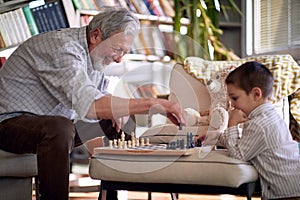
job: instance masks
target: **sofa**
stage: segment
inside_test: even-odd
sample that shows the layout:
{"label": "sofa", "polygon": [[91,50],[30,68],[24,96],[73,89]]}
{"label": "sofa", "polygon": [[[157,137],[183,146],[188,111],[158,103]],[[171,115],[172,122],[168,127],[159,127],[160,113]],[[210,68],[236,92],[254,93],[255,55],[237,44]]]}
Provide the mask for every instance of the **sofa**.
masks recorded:
{"label": "sofa", "polygon": [[[249,199],[255,194],[260,194],[260,188],[258,174],[250,163],[228,157],[226,149],[217,148],[217,143],[214,149],[203,156],[198,152],[203,152],[203,147],[192,149],[190,155],[174,157],[149,155],[123,155],[95,154],[90,158],[89,173],[92,178],[101,180],[101,195],[98,199],[105,199],[106,190],[125,190],[152,191],[176,193],[221,194],[235,194],[245,196]],[[180,129],[167,120],[155,115],[148,117],[153,121],[159,119],[160,123],[149,123],[154,126],[150,126],[140,137],[150,138],[152,144],[169,143],[186,137],[187,132],[194,136],[204,134],[213,122],[206,111],[210,111],[217,106],[221,106],[228,110],[227,100],[223,80],[230,71],[246,61],[254,60],[262,63],[269,67],[275,78],[274,94],[271,100],[277,111],[287,124],[290,125],[290,112],[299,124],[299,86],[300,71],[298,65],[290,55],[267,55],[265,56],[251,57],[234,61],[209,61],[194,57],[186,58],[184,64],[175,64],[172,70],[169,84],[170,92],[167,99],[180,103],[183,108],[187,108],[197,111],[201,115],[189,117],[188,124]],[[294,133],[294,139],[300,138]]]}

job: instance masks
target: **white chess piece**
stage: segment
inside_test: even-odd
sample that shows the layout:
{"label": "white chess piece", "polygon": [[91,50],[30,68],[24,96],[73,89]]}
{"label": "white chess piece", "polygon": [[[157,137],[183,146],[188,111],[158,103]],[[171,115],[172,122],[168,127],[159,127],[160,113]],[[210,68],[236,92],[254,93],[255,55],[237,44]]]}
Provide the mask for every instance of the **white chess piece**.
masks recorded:
{"label": "white chess piece", "polygon": [[131,148],[132,146],[132,141],[130,139],[128,142],[128,148]]}
{"label": "white chess piece", "polygon": [[117,148],[117,139],[115,139],[113,140],[114,146],[114,148]]}
{"label": "white chess piece", "polygon": [[125,134],[122,130],[121,137],[121,141],[124,142],[125,140]]}
{"label": "white chess piece", "polygon": [[146,145],[149,146],[150,144],[150,139],[148,138],[146,138]]}
{"label": "white chess piece", "polygon": [[109,148],[113,148],[113,141],[111,140],[109,140]]}
{"label": "white chess piece", "polygon": [[145,143],[144,138],[141,138],[141,146],[145,146]]}

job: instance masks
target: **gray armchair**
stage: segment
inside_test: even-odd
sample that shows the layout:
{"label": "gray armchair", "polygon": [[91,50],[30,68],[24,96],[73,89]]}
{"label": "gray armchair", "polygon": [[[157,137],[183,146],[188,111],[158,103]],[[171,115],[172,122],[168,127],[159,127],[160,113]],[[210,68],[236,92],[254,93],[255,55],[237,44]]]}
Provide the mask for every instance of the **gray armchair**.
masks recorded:
{"label": "gray armchair", "polygon": [[[11,200],[27,200],[32,199],[33,177],[37,177],[37,162],[35,154],[15,154],[0,150],[0,199]],[[38,200],[38,194],[37,197]]]}

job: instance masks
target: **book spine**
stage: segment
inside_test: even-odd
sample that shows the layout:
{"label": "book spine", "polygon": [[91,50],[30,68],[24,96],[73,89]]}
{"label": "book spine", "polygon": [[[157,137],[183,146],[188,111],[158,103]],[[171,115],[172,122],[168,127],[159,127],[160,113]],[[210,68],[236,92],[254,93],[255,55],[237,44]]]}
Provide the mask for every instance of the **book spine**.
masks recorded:
{"label": "book spine", "polygon": [[23,11],[22,8],[20,8],[16,10],[16,14],[19,16],[20,22],[23,28],[25,36],[25,40],[26,40],[31,37],[31,34],[29,26],[27,22]]}
{"label": "book spine", "polygon": [[57,5],[53,5],[56,3],[49,3],[48,6],[48,10],[47,15],[48,13],[48,17],[50,20],[51,25],[52,23],[53,29],[54,30],[56,30],[61,28],[60,22],[59,21],[58,16],[56,12],[56,8],[54,7]]}
{"label": "book spine", "polygon": [[[6,48],[6,45],[3,37],[2,34],[1,29],[0,32],[0,48]],[[0,23],[0,25],[1,25],[1,24]]]}
{"label": "book spine", "polygon": [[3,66],[6,61],[6,57],[0,57],[0,68]]}
{"label": "book spine", "polygon": [[8,35],[12,43],[12,45],[14,45],[18,44],[18,40],[15,34],[14,28],[13,25],[11,18],[8,13],[4,13],[3,16],[3,21],[7,30]]}
{"label": "book spine", "polygon": [[33,16],[32,12],[29,7],[30,6],[24,6],[22,9],[26,20],[30,30],[31,34],[31,35],[35,35],[39,33],[39,31],[35,20]]}
{"label": "book spine", "polygon": [[26,34],[22,24],[21,21],[21,20],[17,12],[17,10],[15,10],[10,12],[10,15],[13,19],[15,23],[14,24],[15,29],[14,29],[16,34],[18,35],[18,42],[20,43],[26,40],[27,39],[25,34]]}
{"label": "book spine", "polygon": [[42,6],[41,11],[43,19],[44,23],[45,22],[47,28],[47,32],[48,31],[56,30],[56,28],[55,24],[54,19],[51,13],[51,5],[49,8],[49,4],[46,4]]}
{"label": "book spine", "polygon": [[46,28],[44,22],[43,24],[41,13],[39,11],[39,7],[35,7],[37,8],[32,8],[31,11],[33,15],[35,21],[38,29],[40,34],[41,33],[42,33],[46,31]]}
{"label": "book spine", "polygon": [[11,46],[12,44],[12,42],[9,36],[8,28],[7,28],[5,20],[3,15],[5,14],[0,14],[0,31],[5,44],[5,47]]}
{"label": "book spine", "polygon": [[81,4],[81,0],[72,0],[73,4],[75,8],[75,9],[80,10],[84,9],[83,8],[83,5]]}
{"label": "book spine", "polygon": [[61,28],[65,28],[69,27],[68,21],[66,16],[65,13],[65,12],[62,5],[59,1],[55,2],[54,1],[54,6],[56,15],[59,23],[60,24],[59,27]]}
{"label": "book spine", "polygon": [[66,21],[63,22],[67,25],[64,27],[78,27],[79,25],[79,21],[77,16],[75,10],[74,6],[71,0],[59,0],[61,1],[57,1],[61,7],[62,13],[61,19],[65,19],[66,17]]}
{"label": "book spine", "polygon": [[155,15],[155,14],[151,6],[148,1],[149,0],[143,0],[144,3],[148,9],[151,15]]}
{"label": "book spine", "polygon": [[91,9],[89,5],[87,0],[81,0],[81,3],[83,7],[83,9],[88,10],[90,10]]}

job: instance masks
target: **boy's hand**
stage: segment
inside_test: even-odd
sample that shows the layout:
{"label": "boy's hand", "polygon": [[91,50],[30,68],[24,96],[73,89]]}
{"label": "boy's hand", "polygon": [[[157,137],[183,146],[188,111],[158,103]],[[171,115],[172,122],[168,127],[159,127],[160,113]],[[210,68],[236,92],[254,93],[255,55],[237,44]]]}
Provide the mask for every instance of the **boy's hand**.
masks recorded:
{"label": "boy's hand", "polygon": [[229,112],[229,116],[228,127],[235,126],[236,126],[240,123],[242,123],[248,120],[248,118],[246,114],[242,111],[238,109],[233,109],[235,110],[230,110]]}

